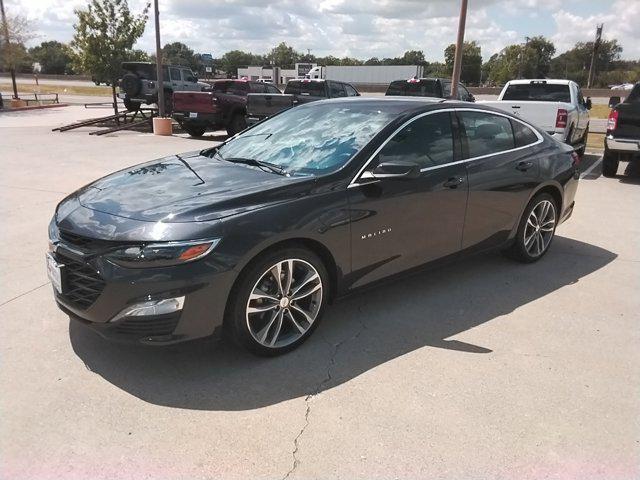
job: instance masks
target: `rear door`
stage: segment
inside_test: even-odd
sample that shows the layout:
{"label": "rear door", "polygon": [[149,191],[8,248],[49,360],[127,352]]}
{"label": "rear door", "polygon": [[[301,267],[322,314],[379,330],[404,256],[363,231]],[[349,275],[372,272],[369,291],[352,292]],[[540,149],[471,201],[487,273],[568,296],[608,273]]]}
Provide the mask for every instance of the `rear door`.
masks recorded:
{"label": "rear door", "polygon": [[[451,122],[453,115],[447,110],[418,115],[397,130],[374,154],[370,163],[348,189],[351,216],[353,285],[358,286],[439,258],[454,254],[460,251],[467,198],[466,166],[459,161],[458,142]],[[395,160],[418,163],[422,169],[420,177],[413,179],[373,179],[370,172],[380,163]]]}
{"label": "rear door", "polygon": [[343,84],[338,82],[331,81],[327,81],[328,86],[329,98],[347,97],[347,94]]}
{"label": "rear door", "polygon": [[471,110],[458,109],[457,114],[460,124],[463,157],[467,159],[466,164],[468,178],[469,192],[468,204],[462,244],[463,249],[481,249],[499,245],[505,241],[516,223],[532,191],[539,182],[539,169],[535,145],[542,141],[541,137],[524,123],[496,113]]}

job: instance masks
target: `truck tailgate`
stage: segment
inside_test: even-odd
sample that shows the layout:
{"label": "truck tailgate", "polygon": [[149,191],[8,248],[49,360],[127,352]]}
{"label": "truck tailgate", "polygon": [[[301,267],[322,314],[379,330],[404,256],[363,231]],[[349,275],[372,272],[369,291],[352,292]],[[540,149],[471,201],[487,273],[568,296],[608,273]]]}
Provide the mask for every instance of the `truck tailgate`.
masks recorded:
{"label": "truck tailgate", "polygon": [[173,110],[177,112],[188,112],[209,113],[213,113],[217,111],[215,95],[213,92],[173,92]]}
{"label": "truck tailgate", "polygon": [[622,103],[617,105],[616,109],[618,114],[617,126],[615,132],[615,136],[621,138],[640,139],[640,105],[632,103]]}
{"label": "truck tailgate", "polygon": [[292,106],[294,102],[294,96],[289,94],[256,94],[247,94],[247,105],[246,107],[248,116],[267,117],[272,115]]}
{"label": "truck tailgate", "polygon": [[557,129],[555,128],[558,109],[563,109],[567,110],[570,108],[568,104],[562,102],[532,101],[488,101],[478,102],[501,110],[523,119],[535,125],[546,132],[553,132]]}

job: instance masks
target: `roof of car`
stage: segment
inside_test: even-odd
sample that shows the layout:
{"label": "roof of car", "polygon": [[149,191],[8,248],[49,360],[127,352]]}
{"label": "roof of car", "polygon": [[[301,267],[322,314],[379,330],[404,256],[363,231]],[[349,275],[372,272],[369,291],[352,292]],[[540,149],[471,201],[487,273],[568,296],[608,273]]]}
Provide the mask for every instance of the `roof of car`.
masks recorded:
{"label": "roof of car", "polygon": [[506,83],[513,84],[522,84],[539,83],[558,84],[567,85],[574,82],[572,80],[562,79],[548,79],[544,78],[542,79],[523,79],[511,80]]}

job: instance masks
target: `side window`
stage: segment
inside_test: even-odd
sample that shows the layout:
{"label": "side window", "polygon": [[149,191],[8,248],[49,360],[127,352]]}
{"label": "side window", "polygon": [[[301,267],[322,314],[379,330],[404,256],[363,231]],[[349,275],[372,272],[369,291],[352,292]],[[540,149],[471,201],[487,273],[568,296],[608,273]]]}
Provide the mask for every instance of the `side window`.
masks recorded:
{"label": "side window", "polygon": [[182,76],[183,80],[189,82],[193,83],[196,82],[195,77],[190,69],[182,69]]}
{"label": "side window", "polygon": [[451,96],[451,83],[449,82],[443,82],[442,85],[442,92],[443,98],[447,98]]}
{"label": "side window", "polygon": [[463,111],[458,113],[461,123],[462,129],[466,137],[470,158],[493,154],[503,151],[509,150],[514,148],[514,137],[510,121],[507,117],[481,112],[467,111]]}
{"label": "side window", "polygon": [[532,144],[538,141],[538,137],[533,130],[519,121],[511,120],[511,122],[514,134],[515,144],[516,147],[520,147]]}
{"label": "side window", "polygon": [[358,92],[355,89],[355,88],[348,84],[345,84],[344,86],[347,93],[347,96],[358,96]]}
{"label": "side window", "polygon": [[177,68],[170,68],[170,75],[171,81],[181,81],[181,79],[180,70]]}
{"label": "side window", "polygon": [[463,85],[459,84],[458,85],[458,98],[463,101],[470,101],[470,96],[471,96],[469,92]]}
{"label": "side window", "polygon": [[265,85],[267,93],[274,94],[278,94],[282,93],[278,90],[278,88],[272,85],[266,84],[268,85]]}
{"label": "side window", "polygon": [[453,147],[453,138],[450,113],[442,112],[424,116],[410,123],[399,132],[383,147],[378,156],[378,163],[397,160],[413,162],[419,164],[421,168],[437,166],[452,162],[454,158]]}
{"label": "side window", "polygon": [[581,105],[586,107],[586,102],[583,96],[583,95],[582,91],[580,87],[577,87],[577,95],[578,103]]}
{"label": "side window", "polygon": [[264,84],[260,83],[250,83],[249,93],[264,93],[265,89]]}
{"label": "side window", "polygon": [[249,84],[246,82],[233,82],[233,86],[229,88],[227,93],[234,95],[245,96],[249,93]]}
{"label": "side window", "polygon": [[347,95],[344,88],[342,84],[333,82],[330,82],[329,87],[330,93],[330,97],[332,98],[339,97],[343,97],[347,96]]}

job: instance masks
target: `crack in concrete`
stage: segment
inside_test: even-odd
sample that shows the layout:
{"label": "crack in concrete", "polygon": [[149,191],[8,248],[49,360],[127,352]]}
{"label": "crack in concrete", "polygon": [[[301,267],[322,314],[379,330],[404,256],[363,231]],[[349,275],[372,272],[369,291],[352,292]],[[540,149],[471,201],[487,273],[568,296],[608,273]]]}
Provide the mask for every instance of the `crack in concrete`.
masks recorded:
{"label": "crack in concrete", "polygon": [[[360,325],[360,329],[353,335],[335,344],[330,343],[322,334],[321,338],[329,345],[333,348],[327,367],[325,378],[319,382],[314,391],[305,397],[305,401],[306,409],[304,419],[304,425],[294,439],[294,447],[292,453],[293,461],[293,465],[281,479],[286,480],[292,475],[299,465],[300,461],[298,457],[300,439],[310,424],[309,418],[311,411],[311,399],[324,391],[327,384],[333,379],[332,370],[335,365],[335,360],[341,346],[346,343],[357,339],[367,327],[358,316],[357,319]],[[362,314],[362,307],[358,306],[359,313]]]}

